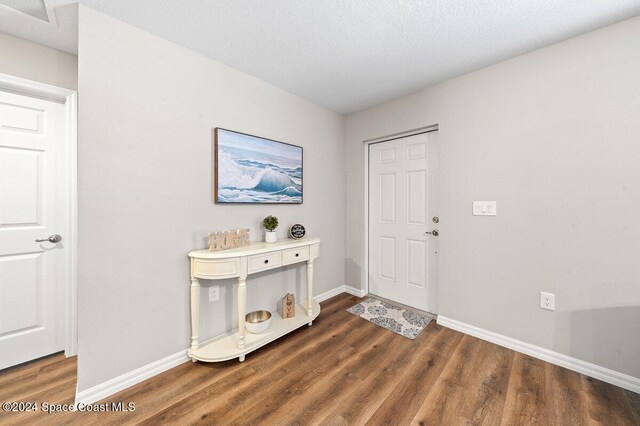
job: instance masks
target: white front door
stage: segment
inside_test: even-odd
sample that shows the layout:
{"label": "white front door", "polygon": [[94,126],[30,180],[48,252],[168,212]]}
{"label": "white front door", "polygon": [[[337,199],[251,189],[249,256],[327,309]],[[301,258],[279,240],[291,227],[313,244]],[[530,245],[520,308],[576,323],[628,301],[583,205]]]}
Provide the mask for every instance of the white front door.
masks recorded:
{"label": "white front door", "polygon": [[[65,346],[65,263],[67,252],[65,248],[68,223],[68,201],[65,197],[68,167],[65,139],[65,106],[56,102],[0,91],[0,369],[63,350]],[[62,240],[56,243],[47,241],[35,242],[56,234],[62,235]]]}
{"label": "white front door", "polygon": [[438,236],[426,233],[438,228],[437,187],[438,151],[436,132],[432,132],[369,145],[369,245],[369,293],[432,313],[437,313],[437,292],[438,264],[437,260]]}

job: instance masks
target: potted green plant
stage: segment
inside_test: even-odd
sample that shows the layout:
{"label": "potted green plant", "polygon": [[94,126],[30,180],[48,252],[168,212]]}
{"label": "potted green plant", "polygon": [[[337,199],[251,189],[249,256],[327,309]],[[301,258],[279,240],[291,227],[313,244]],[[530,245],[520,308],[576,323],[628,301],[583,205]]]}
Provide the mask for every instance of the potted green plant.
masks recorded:
{"label": "potted green plant", "polygon": [[277,217],[269,215],[263,219],[262,224],[266,231],[265,234],[265,242],[270,243],[275,243],[277,240],[275,229],[276,229],[279,223]]}

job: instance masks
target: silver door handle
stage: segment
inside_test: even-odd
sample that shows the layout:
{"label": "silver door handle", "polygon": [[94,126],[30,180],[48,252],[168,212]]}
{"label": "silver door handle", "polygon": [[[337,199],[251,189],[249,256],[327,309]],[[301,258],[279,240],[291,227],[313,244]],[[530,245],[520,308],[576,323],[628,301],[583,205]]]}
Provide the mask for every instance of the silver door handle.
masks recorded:
{"label": "silver door handle", "polygon": [[62,237],[61,236],[57,234],[54,234],[44,239],[36,239],[35,242],[46,242],[57,243],[61,241],[62,239]]}
{"label": "silver door handle", "polygon": [[434,236],[438,236],[439,234],[439,230],[435,229],[433,231],[429,232],[425,232],[425,234],[429,234]]}

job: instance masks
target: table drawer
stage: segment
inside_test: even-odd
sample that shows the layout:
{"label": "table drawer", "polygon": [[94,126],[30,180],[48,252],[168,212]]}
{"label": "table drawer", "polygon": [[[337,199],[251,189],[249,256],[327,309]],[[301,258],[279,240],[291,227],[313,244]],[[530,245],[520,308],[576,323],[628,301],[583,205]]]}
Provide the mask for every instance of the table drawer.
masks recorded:
{"label": "table drawer", "polygon": [[281,256],[281,251],[269,253],[259,255],[249,256],[248,259],[248,272],[249,274],[278,267],[282,265]]}
{"label": "table drawer", "polygon": [[241,275],[239,259],[219,260],[203,260],[195,259],[193,266],[193,272],[197,277],[207,279],[219,279],[236,277]]}
{"label": "table drawer", "polygon": [[309,260],[309,247],[307,246],[297,248],[284,250],[282,251],[283,261],[283,265],[286,265],[299,262]]}

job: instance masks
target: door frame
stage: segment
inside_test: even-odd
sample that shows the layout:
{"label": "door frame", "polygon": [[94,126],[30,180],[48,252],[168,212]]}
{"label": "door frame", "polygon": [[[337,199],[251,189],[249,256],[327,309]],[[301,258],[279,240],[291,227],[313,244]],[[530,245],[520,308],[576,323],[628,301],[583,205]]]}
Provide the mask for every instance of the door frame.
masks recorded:
{"label": "door frame", "polygon": [[364,177],[364,184],[363,188],[364,194],[364,206],[363,210],[364,224],[364,249],[362,262],[364,278],[364,287],[365,295],[369,293],[369,207],[369,151],[370,145],[378,143],[386,142],[406,137],[414,136],[419,134],[435,132],[439,129],[438,123],[418,128],[370,139],[363,141]]}
{"label": "door frame", "polygon": [[77,231],[77,218],[78,214],[77,195],[77,91],[0,73],[0,90],[41,99],[63,103],[65,107],[65,143],[68,154],[66,167],[68,179],[65,185],[67,189],[66,197],[67,207],[69,213],[67,227],[69,235],[65,237],[68,247],[65,272],[65,357],[77,355],[77,244],[78,240]]}

